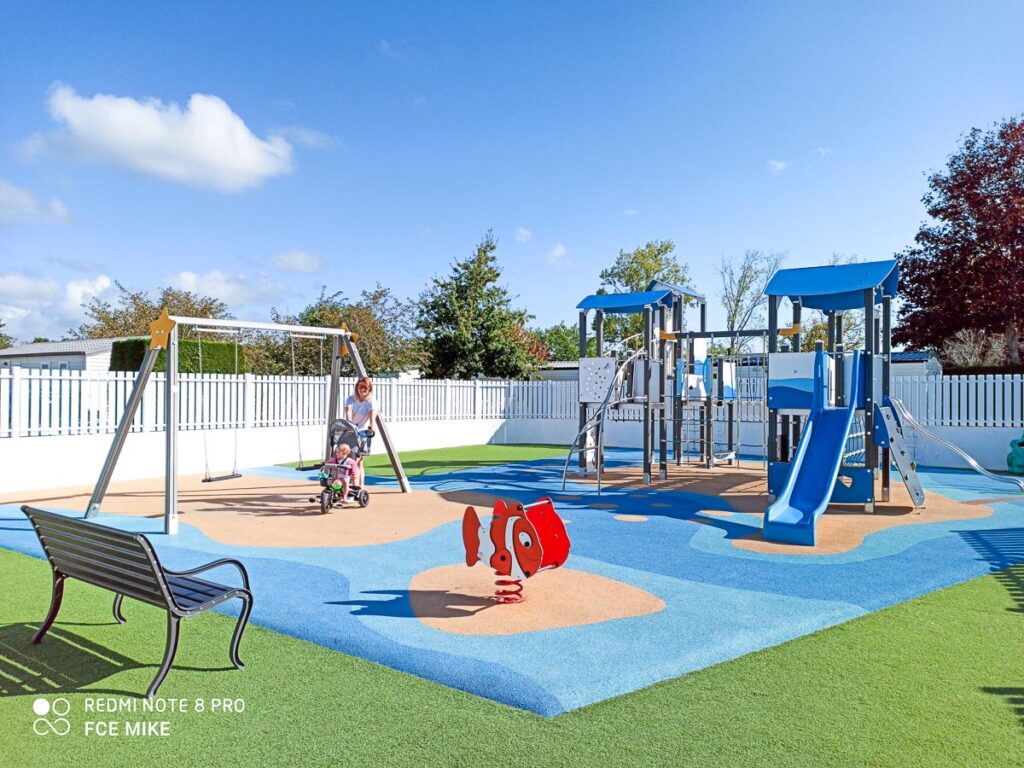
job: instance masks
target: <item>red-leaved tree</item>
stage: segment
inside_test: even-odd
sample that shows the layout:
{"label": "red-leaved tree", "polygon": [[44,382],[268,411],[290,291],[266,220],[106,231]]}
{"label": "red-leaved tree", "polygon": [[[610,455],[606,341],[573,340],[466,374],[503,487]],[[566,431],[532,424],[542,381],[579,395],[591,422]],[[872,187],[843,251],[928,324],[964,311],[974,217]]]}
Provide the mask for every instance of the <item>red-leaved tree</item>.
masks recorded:
{"label": "red-leaved tree", "polygon": [[929,176],[928,191],[922,200],[932,221],[923,224],[915,238],[915,245],[897,255],[901,270],[901,292],[904,299],[894,335],[895,342],[938,349],[958,332],[966,328],[1005,335],[1007,356],[1013,364],[1020,364],[1019,336],[1024,325],[1024,116],[997,123],[990,132],[972,128],[949,159],[945,171]]}

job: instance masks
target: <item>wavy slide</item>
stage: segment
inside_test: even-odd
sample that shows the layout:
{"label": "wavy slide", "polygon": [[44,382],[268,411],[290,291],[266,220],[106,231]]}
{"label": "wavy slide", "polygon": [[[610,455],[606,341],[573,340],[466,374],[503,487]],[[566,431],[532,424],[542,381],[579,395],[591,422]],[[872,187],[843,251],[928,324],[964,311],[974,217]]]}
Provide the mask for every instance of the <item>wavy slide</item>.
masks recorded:
{"label": "wavy slide", "polygon": [[823,351],[818,351],[815,361],[813,397],[811,411],[805,426],[783,490],[777,499],[765,512],[763,536],[768,541],[814,546],[816,521],[828,506],[839,472],[851,425],[860,395],[861,369],[861,353],[855,351],[852,362],[851,390],[847,395],[849,405],[841,408],[826,407],[824,403],[825,381],[825,357]]}

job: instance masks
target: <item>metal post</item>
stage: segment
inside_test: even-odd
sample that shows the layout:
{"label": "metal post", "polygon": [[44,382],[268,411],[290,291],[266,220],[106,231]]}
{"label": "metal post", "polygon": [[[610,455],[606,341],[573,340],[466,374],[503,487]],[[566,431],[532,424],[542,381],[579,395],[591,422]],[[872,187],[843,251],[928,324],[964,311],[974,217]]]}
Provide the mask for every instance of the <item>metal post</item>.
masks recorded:
{"label": "metal post", "polygon": [[[882,336],[881,341],[882,363],[882,390],[883,402],[879,405],[885,405],[890,395],[891,377],[891,297],[885,294],[882,299]],[[882,502],[890,501],[890,470],[891,454],[888,444],[882,449]],[[865,440],[870,439],[872,435],[866,435]]]}
{"label": "metal post", "polygon": [[834,310],[827,311],[827,350],[831,355],[835,350],[835,346],[837,341],[835,332],[836,330],[836,314]]}
{"label": "metal post", "polygon": [[644,352],[642,369],[643,373],[644,392],[643,413],[643,479],[645,484],[651,484],[651,469],[653,448],[651,386],[651,361],[653,326],[653,310],[650,304],[643,309],[643,338]]}
{"label": "metal post", "polygon": [[[587,468],[587,456],[586,452],[587,438],[584,429],[587,422],[587,403],[580,401],[579,406],[579,416],[578,420],[579,440],[578,463],[580,473],[585,475]],[[588,334],[587,321],[587,310],[580,310],[579,317],[578,333],[579,337],[579,358],[583,359],[588,356],[588,349],[587,338]]]}
{"label": "metal post", "polygon": [[162,347],[151,347],[145,354],[124,411],[122,415],[96,485],[90,498],[85,515],[87,519],[94,517],[98,513],[125,441],[131,429],[134,418],[142,401],[146,385]]}
{"label": "metal post", "polygon": [[700,306],[700,332],[707,332],[707,311],[706,302],[701,301]]}
{"label": "metal post", "polygon": [[[391,439],[385,423],[379,412],[375,426],[377,433],[381,438],[403,493],[411,493],[411,488],[396,448]],[[348,353],[358,378],[368,376],[357,347],[349,334],[340,338]]]}
{"label": "metal post", "polygon": [[330,425],[339,415],[342,344],[341,336],[334,336],[331,341],[332,349],[331,364],[327,406],[327,431],[325,437],[325,447],[322,455],[327,458],[331,451]]}
{"label": "metal post", "polygon": [[683,359],[683,344],[681,336],[683,324],[683,309],[684,305],[681,297],[676,297],[673,304],[672,323],[672,329],[675,335],[673,363],[675,367],[674,379],[675,385],[672,395],[673,443],[673,453],[677,466],[682,464],[681,450],[682,446],[682,401],[681,394],[685,390],[686,376],[685,368],[677,363]]}
{"label": "metal post", "polygon": [[596,350],[595,357],[603,357],[604,339],[604,310],[595,310],[595,317],[594,321],[596,341]]}
{"label": "metal post", "polygon": [[[767,352],[769,356],[768,364],[770,368],[770,355],[778,350],[778,314],[779,296],[768,296],[768,347]],[[769,463],[779,461],[778,436],[777,409],[768,408],[768,416],[767,459]]]}
{"label": "metal post", "polygon": [[660,364],[659,373],[659,400],[657,413],[659,436],[659,477],[662,481],[667,479],[667,446],[668,438],[667,431],[666,410],[667,366],[667,342],[662,338],[662,333],[667,331],[667,309],[663,303],[658,307],[658,317],[659,335],[657,345]]}
{"label": "metal post", "polygon": [[874,390],[873,386],[875,361],[874,356],[877,351],[875,325],[875,296],[874,287],[864,290],[864,311],[865,347],[863,373],[864,405],[865,465],[869,473],[869,485],[868,498],[865,504],[865,512],[874,512],[874,484],[878,463],[877,446],[873,439],[874,405]]}
{"label": "metal post", "polygon": [[166,353],[165,417],[165,489],[164,512],[164,530],[166,534],[173,535],[178,533],[177,437],[179,413],[178,349],[179,335],[179,328],[176,324],[169,330]]}
{"label": "metal post", "polygon": [[[791,338],[793,351],[798,352],[802,351],[800,326],[801,322],[802,305],[799,300],[792,301],[792,326],[795,330],[795,334]],[[792,429],[791,444],[794,448],[799,445],[801,428],[801,418],[795,415],[792,419]]]}

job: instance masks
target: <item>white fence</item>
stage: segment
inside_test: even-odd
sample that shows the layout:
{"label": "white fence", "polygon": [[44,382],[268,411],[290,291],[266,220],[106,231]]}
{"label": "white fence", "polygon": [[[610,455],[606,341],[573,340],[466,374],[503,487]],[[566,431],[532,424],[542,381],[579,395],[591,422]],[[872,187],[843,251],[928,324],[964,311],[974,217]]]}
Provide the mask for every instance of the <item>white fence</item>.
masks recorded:
{"label": "white fence", "polygon": [[[108,434],[114,432],[121,418],[134,381],[134,374],[117,372],[30,370],[15,368],[0,371],[0,438]],[[576,418],[576,382],[467,381],[403,380],[382,379],[376,383],[375,397],[381,412],[391,422],[529,418]],[[179,390],[180,428],[184,430],[316,425],[326,422],[327,377],[181,374]],[[166,383],[164,374],[152,374],[133,424],[133,432],[163,431],[164,425],[163,402]],[[341,379],[343,396],[352,391],[355,379]]]}
{"label": "white fence", "polygon": [[[17,367],[0,371],[0,438],[113,433],[122,414],[135,376],[130,373],[78,371],[26,370]],[[391,422],[481,419],[575,419],[577,415],[577,386],[575,381],[400,380],[378,379],[375,395],[381,413]],[[180,378],[180,425],[182,430],[314,425],[326,422],[326,377],[182,374]],[[1024,428],[1024,376],[893,377],[892,392],[927,427],[961,427]],[[164,374],[153,374],[132,428],[134,432],[163,430]],[[740,421],[759,421],[765,418],[759,391],[740,392]],[[615,421],[639,421],[640,407],[623,407],[612,416]],[[342,379],[342,394],[350,393],[355,379]]]}
{"label": "white fence", "polygon": [[[239,445],[239,466],[255,466],[317,455],[322,448],[327,382],[323,377],[182,375],[179,393],[183,472],[201,471],[206,462],[224,463],[234,443]],[[495,442],[568,444],[577,432],[577,382],[377,380],[375,393],[379,409],[391,425],[395,442],[404,450]],[[0,371],[0,490],[44,482],[46,475],[31,470],[61,451],[75,454],[74,471],[65,478],[67,484],[94,478],[131,392],[133,374],[82,371],[43,371],[16,368]],[[1024,430],[1024,376],[964,376],[960,377],[894,377],[892,390],[923,425],[957,444],[990,469],[1005,469],[1008,443]],[[150,380],[119,470],[124,476],[147,477],[156,473],[162,448],[164,376],[156,373]],[[740,388],[738,441],[744,453],[759,453],[764,440],[764,408],[753,389]],[[613,413],[606,436],[608,445],[640,446],[640,407],[626,406]],[[957,457],[911,430],[906,436],[914,458],[922,465],[963,467]],[[355,380],[344,379],[342,394],[350,392]],[[724,419],[725,411],[719,408],[715,418]],[[235,442],[234,428],[244,431]]]}

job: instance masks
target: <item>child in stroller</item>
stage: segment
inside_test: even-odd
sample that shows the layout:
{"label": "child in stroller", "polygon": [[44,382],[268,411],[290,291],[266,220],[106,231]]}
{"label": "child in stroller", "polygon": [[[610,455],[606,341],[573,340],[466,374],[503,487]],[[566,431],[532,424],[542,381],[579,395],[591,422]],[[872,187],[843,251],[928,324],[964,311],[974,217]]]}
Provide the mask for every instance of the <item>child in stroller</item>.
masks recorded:
{"label": "child in stroller", "polygon": [[319,481],[322,488],[320,495],[309,499],[312,504],[319,501],[321,513],[325,514],[335,506],[344,506],[347,501],[354,501],[364,508],[369,505],[370,499],[368,492],[354,482],[355,464],[366,449],[366,443],[373,435],[372,430],[359,430],[353,422],[345,419],[337,419],[331,423],[328,431],[330,447],[327,456],[319,474]]}

